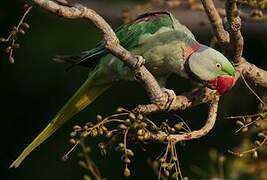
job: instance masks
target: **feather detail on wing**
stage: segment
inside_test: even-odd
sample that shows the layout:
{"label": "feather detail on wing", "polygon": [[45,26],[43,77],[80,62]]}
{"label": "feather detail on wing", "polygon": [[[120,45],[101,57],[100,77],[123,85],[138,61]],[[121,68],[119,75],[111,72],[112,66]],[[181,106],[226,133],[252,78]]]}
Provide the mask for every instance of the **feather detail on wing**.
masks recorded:
{"label": "feather detail on wing", "polygon": [[[145,34],[153,34],[161,28],[163,27],[174,28],[173,22],[174,24],[173,19],[171,14],[167,12],[153,12],[147,13],[139,16],[135,20],[130,23],[123,25],[116,29],[115,33],[120,41],[120,44],[128,50],[130,50],[138,46],[140,37]],[[68,56],[57,56],[53,59],[57,62],[71,64],[72,66],[76,65],[80,65],[84,66],[91,67],[95,66],[100,58],[108,54],[108,52],[105,48],[103,42],[100,42],[94,49],[87,51],[82,52],[80,55]]]}

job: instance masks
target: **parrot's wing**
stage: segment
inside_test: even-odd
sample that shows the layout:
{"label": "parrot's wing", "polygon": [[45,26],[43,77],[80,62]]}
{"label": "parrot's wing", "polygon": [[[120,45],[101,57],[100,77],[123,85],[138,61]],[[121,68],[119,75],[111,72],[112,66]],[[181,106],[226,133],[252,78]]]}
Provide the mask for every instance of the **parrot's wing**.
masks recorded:
{"label": "parrot's wing", "polygon": [[[133,21],[131,23],[125,24],[116,29],[115,33],[120,41],[121,45],[128,50],[130,50],[136,47],[140,44],[140,38],[147,34],[151,35],[158,31],[159,29],[164,27],[179,30],[187,33],[188,35],[193,36],[191,32],[184,26],[179,23],[179,21],[174,18],[170,13],[166,12],[154,12],[148,13],[142,15],[138,17]],[[84,66],[91,67],[95,65],[101,57],[106,55],[109,53],[104,46],[103,42],[100,42],[94,49],[87,51],[82,52],[81,54],[74,56],[57,56],[54,60],[61,62],[66,62],[75,65],[79,64]]]}
{"label": "parrot's wing", "polygon": [[[109,53],[106,50],[102,44],[103,43],[99,43],[95,48],[87,51],[83,51],[83,52],[77,55],[59,55],[54,57],[53,60],[60,63],[67,63],[73,65],[77,65],[77,64],[88,67],[94,67],[95,65],[101,57]],[[90,61],[86,61],[89,60],[90,58]]]}

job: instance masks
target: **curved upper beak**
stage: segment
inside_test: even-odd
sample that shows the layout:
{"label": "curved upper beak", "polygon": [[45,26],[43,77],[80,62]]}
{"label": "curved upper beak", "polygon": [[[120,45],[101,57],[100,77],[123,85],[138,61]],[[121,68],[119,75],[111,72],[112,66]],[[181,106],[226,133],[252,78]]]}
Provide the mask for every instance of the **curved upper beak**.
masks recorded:
{"label": "curved upper beak", "polygon": [[220,76],[213,80],[209,81],[208,80],[207,86],[212,89],[217,90],[218,95],[222,95],[229,91],[234,85],[235,83],[235,77],[233,76],[227,75],[224,75]]}

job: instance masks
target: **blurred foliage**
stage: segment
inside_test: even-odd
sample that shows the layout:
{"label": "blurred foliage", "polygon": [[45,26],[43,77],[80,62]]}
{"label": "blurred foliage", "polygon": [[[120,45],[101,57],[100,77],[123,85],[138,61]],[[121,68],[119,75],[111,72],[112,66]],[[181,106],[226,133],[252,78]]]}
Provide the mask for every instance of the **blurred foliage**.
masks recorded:
{"label": "blurred foliage", "polygon": [[267,1],[265,0],[239,0],[239,3],[242,4],[248,5],[254,8],[255,8],[263,10],[267,7]]}
{"label": "blurred foliage", "polygon": [[240,7],[243,8],[249,9],[250,11],[250,16],[253,17],[263,17],[265,13],[266,15],[267,9],[267,0],[239,0],[238,2]]}

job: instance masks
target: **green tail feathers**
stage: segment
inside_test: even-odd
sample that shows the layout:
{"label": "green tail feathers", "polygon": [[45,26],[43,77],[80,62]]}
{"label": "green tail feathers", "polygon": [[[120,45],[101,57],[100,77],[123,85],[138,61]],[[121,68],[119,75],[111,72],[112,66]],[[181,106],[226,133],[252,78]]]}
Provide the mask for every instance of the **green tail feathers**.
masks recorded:
{"label": "green tail feathers", "polygon": [[17,168],[26,157],[37,147],[42,143],[49,137],[67,121],[73,117],[76,114],[82,110],[91,103],[108,88],[111,86],[109,84],[99,85],[94,86],[93,74],[92,72],[91,77],[88,78],[88,79],[82,86],[70,99],[62,108],[47,126],[31,143],[27,146],[19,156],[10,166],[10,168],[15,167],[13,168]]}

